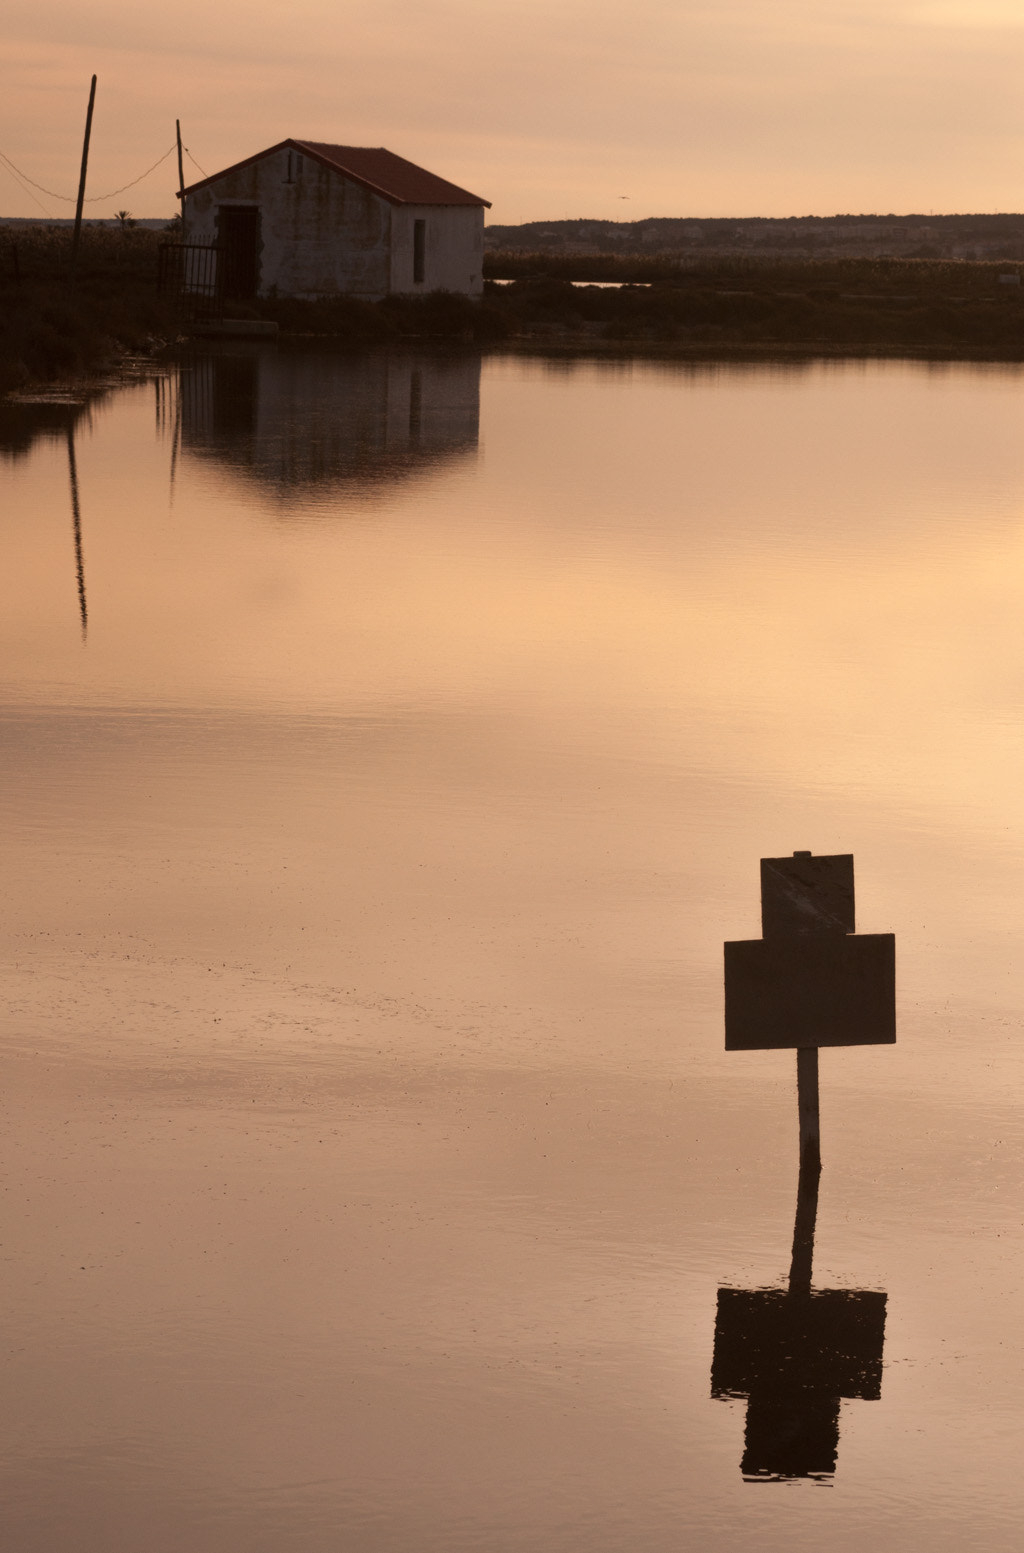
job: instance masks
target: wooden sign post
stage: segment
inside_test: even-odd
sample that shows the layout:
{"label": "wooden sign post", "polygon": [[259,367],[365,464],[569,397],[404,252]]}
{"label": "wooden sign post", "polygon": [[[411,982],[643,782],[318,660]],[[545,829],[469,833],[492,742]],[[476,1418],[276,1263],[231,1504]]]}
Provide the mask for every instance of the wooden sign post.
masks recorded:
{"label": "wooden sign post", "polygon": [[855,935],[853,857],[795,852],[791,858],[761,859],[762,939],[724,944],[726,1050],[796,1048],[800,1149],[797,1207],[788,1289],[719,1289],[711,1388],[714,1398],[748,1398],[742,1473],[748,1481],[831,1477],[837,1462],[840,1403],[843,1398],[877,1399],[880,1393],[887,1295],[872,1290],[812,1290],[813,1251],[821,1164],[818,1087],[819,1047],[895,1042],[894,939],[890,934]]}
{"label": "wooden sign post", "polygon": [[725,943],[725,1042],[727,1050],[796,1048],[801,1168],[820,1169],[818,1048],[895,1042],[895,942],[893,934],[855,934],[853,858],[850,854],[814,856],[809,852],[796,852],[790,857],[761,859],[762,939]]}

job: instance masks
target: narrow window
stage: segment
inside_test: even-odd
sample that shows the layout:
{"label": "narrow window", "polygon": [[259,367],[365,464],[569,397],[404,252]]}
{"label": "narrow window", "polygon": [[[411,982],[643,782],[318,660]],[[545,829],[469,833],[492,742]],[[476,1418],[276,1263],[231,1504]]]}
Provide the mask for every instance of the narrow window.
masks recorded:
{"label": "narrow window", "polygon": [[413,283],[422,283],[425,278],[425,220],[419,219],[414,221],[413,242]]}

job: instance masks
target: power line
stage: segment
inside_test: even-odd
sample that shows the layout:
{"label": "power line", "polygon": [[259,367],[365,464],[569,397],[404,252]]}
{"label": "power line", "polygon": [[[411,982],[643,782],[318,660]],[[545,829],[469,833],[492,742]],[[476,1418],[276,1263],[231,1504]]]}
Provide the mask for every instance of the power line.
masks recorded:
{"label": "power line", "polygon": [[[172,145],[151,167],[134,179],[117,189],[103,195],[87,197],[86,203],[101,202],[114,197],[132,187],[147,177],[173,153],[177,146]],[[15,174],[36,189],[50,197],[69,203],[76,203],[76,197],[59,194],[40,185],[19,170],[1,150],[0,159]]]}
{"label": "power line", "polygon": [[71,203],[75,203],[75,196],[63,196],[47,189],[37,183],[19,170],[1,150],[0,156],[7,167],[26,183],[30,184],[34,188],[51,197]]}
{"label": "power line", "polygon": [[202,174],[204,178],[208,177],[204,170],[192,154],[188,147],[183,147],[186,154],[193,163]]}
{"label": "power line", "polygon": [[85,202],[95,202],[112,198],[134,186],[152,173],[159,166],[170,157],[177,147],[173,144],[149,169],[130,182],[118,189],[108,194],[91,197]]}
{"label": "power line", "polygon": [[19,186],[33,201],[43,212],[48,219],[52,219],[51,214],[29,187],[24,184],[15,171],[0,154],[0,162],[11,175],[18,182]]}

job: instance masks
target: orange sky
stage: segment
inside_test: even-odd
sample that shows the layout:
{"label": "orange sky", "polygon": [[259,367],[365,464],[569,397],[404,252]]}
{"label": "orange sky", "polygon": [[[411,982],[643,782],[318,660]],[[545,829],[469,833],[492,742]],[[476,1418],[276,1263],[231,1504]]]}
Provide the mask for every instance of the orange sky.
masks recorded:
{"label": "orange sky", "polygon": [[[198,161],[209,173],[288,135],[357,144],[384,144],[493,200],[492,223],[581,216],[636,220],[645,216],[1020,210],[1024,205],[1022,66],[1024,62],[1024,0],[632,0],[347,0],[246,1],[213,7],[195,0],[147,9],[122,0],[6,0],[0,151],[25,173],[56,194],[74,195],[90,73],[99,74],[89,194],[100,196],[135,177],[172,145],[176,115]],[[142,217],[175,210],[173,158],[137,187],[87,207],[95,217],[125,206]],[[73,203],[25,190],[0,163],[0,214],[70,215]]]}

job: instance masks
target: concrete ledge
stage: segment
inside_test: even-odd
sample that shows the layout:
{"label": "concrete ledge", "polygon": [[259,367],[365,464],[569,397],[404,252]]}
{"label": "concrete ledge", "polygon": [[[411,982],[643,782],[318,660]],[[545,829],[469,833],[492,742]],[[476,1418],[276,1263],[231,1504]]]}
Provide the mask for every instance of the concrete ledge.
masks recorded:
{"label": "concrete ledge", "polygon": [[279,327],[276,322],[261,320],[243,320],[217,319],[195,323],[190,331],[194,336],[209,337],[257,338],[273,338],[278,335]]}

